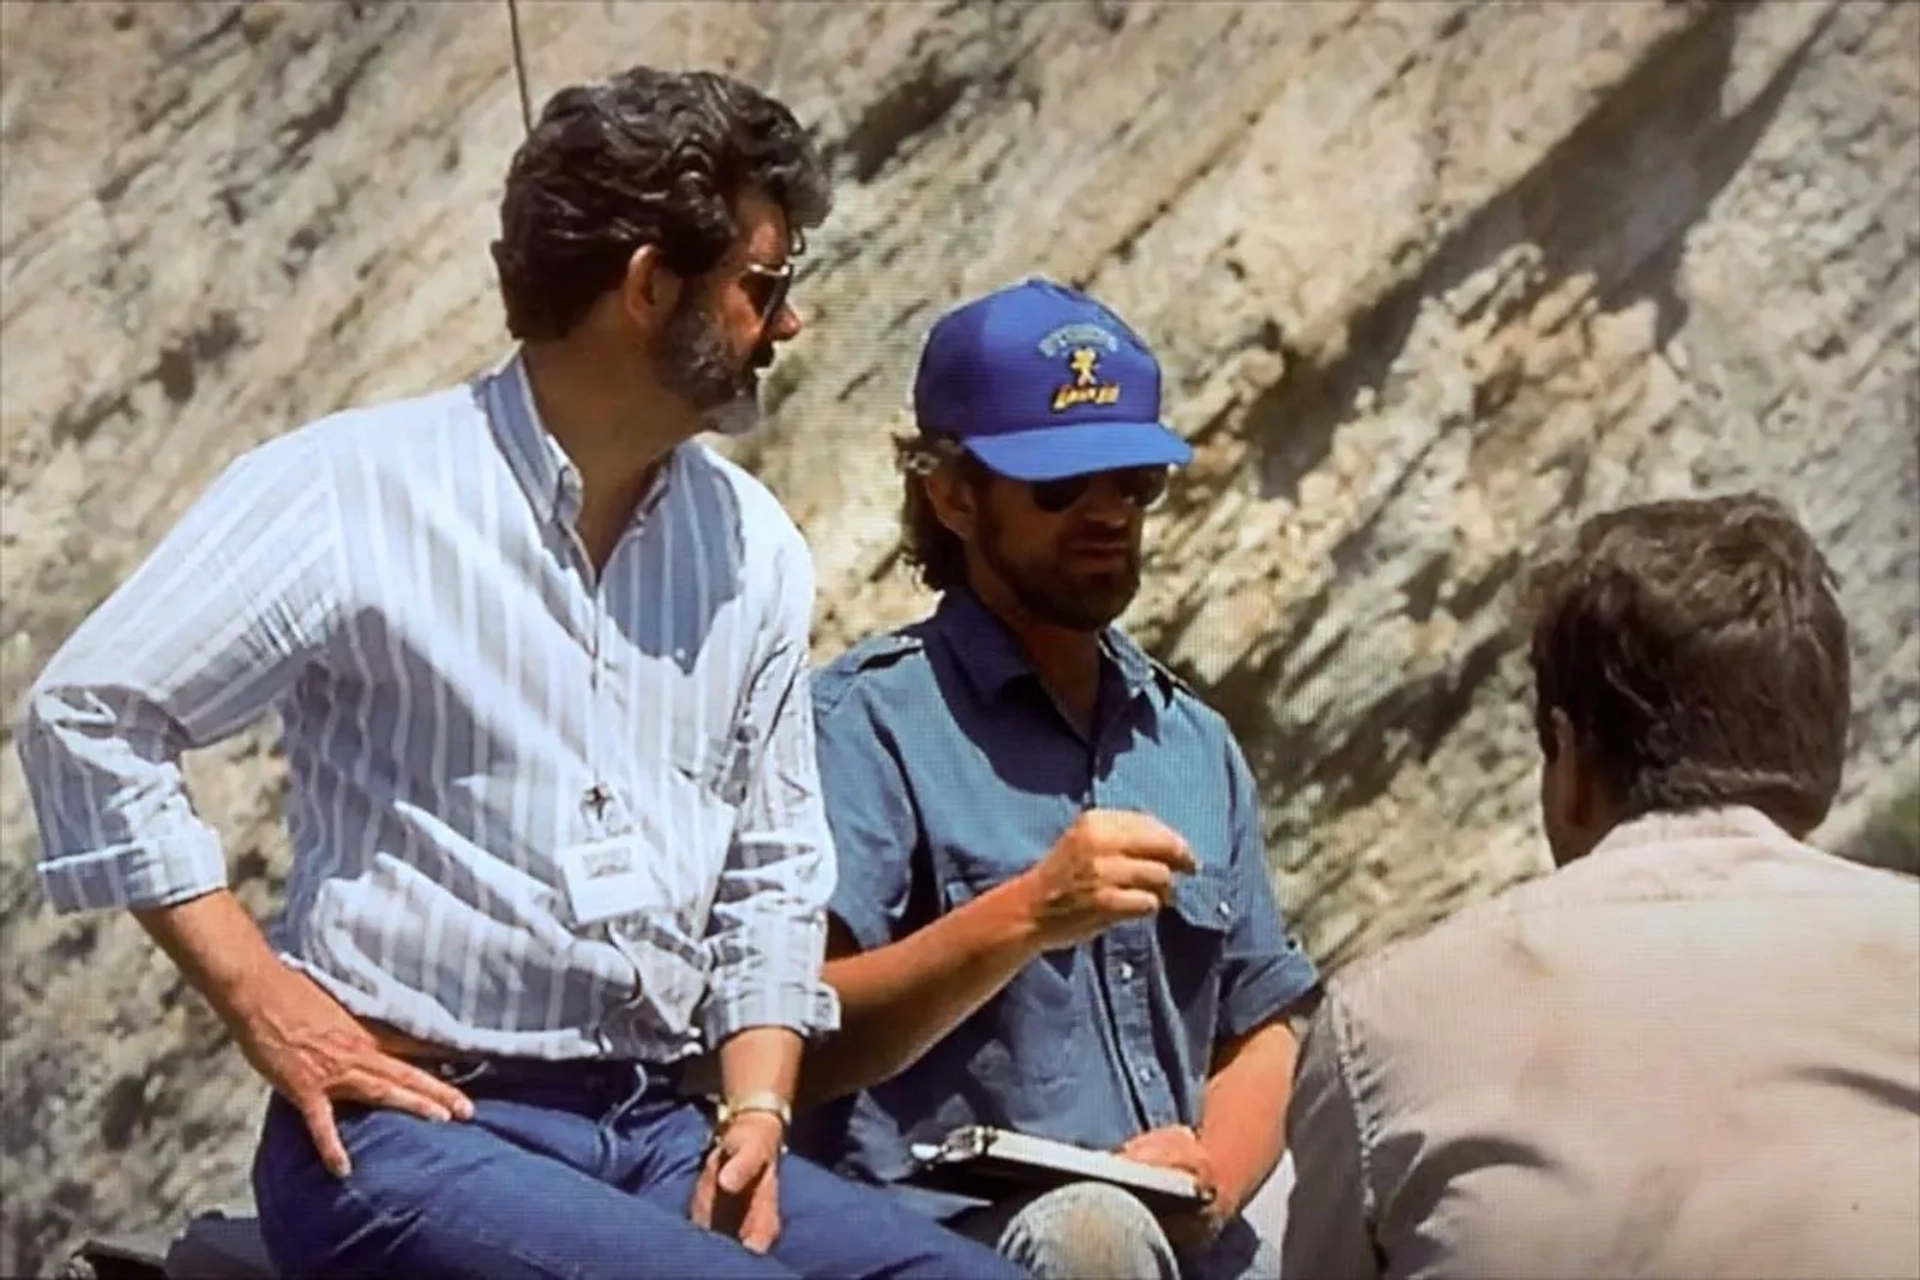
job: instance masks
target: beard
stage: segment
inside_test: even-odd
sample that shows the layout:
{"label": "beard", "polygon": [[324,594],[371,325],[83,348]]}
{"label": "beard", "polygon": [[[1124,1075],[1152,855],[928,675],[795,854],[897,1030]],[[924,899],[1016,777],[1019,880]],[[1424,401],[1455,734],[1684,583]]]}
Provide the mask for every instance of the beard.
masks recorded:
{"label": "beard", "polygon": [[759,369],[771,361],[771,350],[763,346],[744,362],[733,354],[713,318],[699,306],[682,303],[667,323],[654,359],[662,385],[688,402],[699,415],[704,429],[728,436],[743,436],[757,427],[762,417],[758,394]]}
{"label": "beard", "polygon": [[977,526],[980,556],[1012,593],[1020,608],[1037,621],[1065,629],[1086,632],[1100,631],[1121,615],[1137,593],[1141,579],[1141,555],[1138,545],[1130,546],[1124,563],[1106,570],[1074,570],[1066,564],[1059,548],[1040,561],[1022,562],[1014,557],[1001,525],[989,507],[982,506]]}

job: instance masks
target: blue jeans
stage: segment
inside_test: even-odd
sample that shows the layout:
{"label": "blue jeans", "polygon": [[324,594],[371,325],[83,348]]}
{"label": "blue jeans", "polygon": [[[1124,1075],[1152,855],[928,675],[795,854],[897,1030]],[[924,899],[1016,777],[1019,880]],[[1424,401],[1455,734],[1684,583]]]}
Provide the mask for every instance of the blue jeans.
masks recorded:
{"label": "blue jeans", "polygon": [[458,1083],[476,1103],[473,1121],[434,1123],[393,1111],[346,1105],[336,1107],[337,1123],[354,1168],[341,1180],[323,1168],[298,1112],[276,1094],[269,1105],[252,1175],[266,1248],[281,1276],[471,1277],[475,1280],[622,1277],[836,1277],[1015,1278],[1024,1274],[987,1247],[957,1236],[875,1190],[853,1184],[795,1156],[783,1156],[777,1173],[782,1230],[769,1255],[755,1255],[727,1237],[694,1226],[686,1213],[709,1140],[710,1124],[666,1079],[645,1080],[631,1064],[515,1064],[482,1067]]}
{"label": "blue jeans", "polygon": [[1208,1245],[1197,1252],[1177,1251],[1156,1219],[1143,1203],[1120,1188],[1084,1182],[1069,1184],[1038,1195],[1015,1197],[990,1207],[965,1213],[952,1220],[955,1229],[996,1248],[1037,1280],[1273,1280],[1279,1273],[1278,1244],[1262,1240],[1245,1217],[1236,1218]]}

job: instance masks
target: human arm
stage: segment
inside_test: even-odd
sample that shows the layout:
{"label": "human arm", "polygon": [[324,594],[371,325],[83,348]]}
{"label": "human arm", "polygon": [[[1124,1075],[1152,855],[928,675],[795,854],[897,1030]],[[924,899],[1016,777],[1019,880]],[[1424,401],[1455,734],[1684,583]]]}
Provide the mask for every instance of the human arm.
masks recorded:
{"label": "human arm", "polygon": [[300,1109],[328,1166],[344,1173],[347,1159],[333,1128],[329,1097],[346,1097],[430,1115],[462,1113],[465,1100],[439,1082],[379,1052],[371,1036],[312,981],[280,964],[256,924],[227,889],[227,869],[218,837],[191,807],[179,764],[184,751],[217,743],[254,721],[300,673],[324,641],[338,600],[334,499],[325,467],[316,466],[306,440],[288,436],[234,461],[119,589],[81,625],[42,670],[26,700],[17,742],[39,823],[42,851],[38,870],[49,899],[59,912],[127,906],[229,1029],[250,1064]]}
{"label": "human arm", "polygon": [[325,635],[334,611],[337,548],[331,491],[295,440],[286,437],[233,461],[125,581],[74,632],[42,668],[24,702],[15,740],[40,829],[39,877],[51,904],[59,912],[168,905],[225,887],[229,876],[218,836],[192,809],[180,765],[183,753],[230,737],[258,718],[301,672]]}
{"label": "human arm", "polygon": [[1215,1037],[1197,1132],[1177,1126],[1143,1133],[1121,1148],[1123,1155],[1203,1173],[1215,1196],[1196,1229],[1209,1234],[1239,1214],[1272,1174],[1287,1147],[1283,1120],[1299,1045],[1287,1019],[1318,993],[1319,974],[1282,925],[1267,863],[1256,785],[1239,749],[1229,739],[1226,762],[1232,848],[1224,887],[1232,921],[1222,943]]}
{"label": "human arm", "polygon": [[1016,882],[1007,882],[892,944],[863,952],[837,917],[831,921],[825,979],[840,996],[843,1028],[808,1055],[801,1098],[804,1105],[815,1105],[874,1085],[902,1072],[1001,990],[1039,951],[1037,931]]}
{"label": "human arm", "polygon": [[833,993],[820,982],[826,902],[836,880],[832,839],[822,806],[813,733],[808,654],[813,596],[811,560],[796,533],[782,554],[765,641],[744,708],[744,724],[764,739],[752,764],[734,835],[716,890],[712,924],[704,943],[712,960],[709,996],[701,1010],[708,1043],[717,1046],[720,1094],[727,1111],[693,1191],[688,1216],[698,1225],[732,1236],[753,1252],[765,1252],[779,1236],[778,1156],[807,1038],[838,1022]]}
{"label": "human arm", "polygon": [[1286,1147],[1285,1127],[1272,1121],[1289,1096],[1299,1048],[1295,1035],[1284,1020],[1274,1020],[1222,1045],[1205,1089],[1199,1137],[1213,1168],[1216,1191],[1215,1213],[1222,1223],[1241,1212],[1278,1166]]}
{"label": "human arm", "polygon": [[1217,1179],[1217,1211],[1222,1222],[1239,1212],[1275,1170],[1288,1143],[1283,1119],[1297,1058],[1298,1043],[1285,1018],[1318,992],[1319,974],[1284,927],[1268,865],[1256,782],[1238,746],[1229,740],[1227,754],[1232,837],[1229,891],[1233,902],[1233,923],[1226,938],[1218,1011],[1218,1041],[1210,1067],[1199,1130]]}
{"label": "human arm", "polygon": [[[704,946],[710,962],[709,991],[699,1013],[707,1044],[718,1048],[724,1075],[730,1055],[737,1064],[763,1061],[764,1048],[728,1050],[731,1039],[753,1028],[786,1028],[798,1056],[800,1041],[837,1025],[837,1009],[831,991],[819,981],[825,934],[825,905],[836,881],[833,844],[822,805],[813,736],[807,658],[813,597],[811,560],[795,532],[791,546],[783,547],[771,605],[740,718],[747,750],[745,785],[726,859],[718,877]],[[786,1042],[759,1035],[749,1046]],[[786,1068],[764,1067],[773,1079]]]}
{"label": "human arm", "polygon": [[1001,991],[1022,968],[1050,948],[1068,945],[1121,919],[1151,914],[1164,902],[1176,870],[1192,864],[1179,837],[1144,815],[1094,811],[1079,816],[1034,867],[943,913],[935,909],[938,896],[892,716],[878,699],[848,690],[845,670],[826,675],[816,707],[822,783],[840,857],[840,876],[833,900],[825,977],[841,998],[842,1031],[808,1052],[802,1098],[809,1106],[871,1086],[902,1072]]}
{"label": "human arm", "polygon": [[325,1166],[341,1177],[352,1167],[335,1125],[331,1102],[343,1099],[407,1112],[430,1120],[471,1119],[472,1102],[456,1088],[384,1051],[377,1038],[310,978],[282,963],[233,892],[223,887],[183,902],[133,910],[134,916],[222,1020],[249,1063],[299,1110]]}
{"label": "human arm", "polygon": [[1359,1117],[1348,1076],[1343,1013],[1336,996],[1329,996],[1316,1012],[1303,1039],[1298,1070],[1286,1118],[1295,1174],[1282,1250],[1282,1274],[1376,1280],[1383,1273],[1372,1235],[1372,1192]]}
{"label": "human arm", "polygon": [[743,1108],[729,1114],[717,1131],[689,1205],[689,1218],[696,1224],[736,1238],[750,1251],[765,1253],[777,1238],[781,1227],[778,1206],[778,1161],[787,1121],[774,1107],[794,1096],[804,1042],[797,1032],[782,1026],[754,1026],[733,1034],[718,1050],[722,1095]]}

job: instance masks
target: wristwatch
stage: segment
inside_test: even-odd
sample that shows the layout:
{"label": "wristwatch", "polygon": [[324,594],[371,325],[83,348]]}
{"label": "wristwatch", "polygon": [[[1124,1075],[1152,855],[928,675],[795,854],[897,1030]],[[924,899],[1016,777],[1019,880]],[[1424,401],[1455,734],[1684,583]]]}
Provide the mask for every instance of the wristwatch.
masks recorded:
{"label": "wristwatch", "polygon": [[716,1128],[724,1129],[735,1117],[754,1112],[768,1113],[777,1117],[783,1130],[791,1124],[791,1104],[776,1092],[769,1090],[751,1091],[733,1099],[720,1099],[716,1106]]}

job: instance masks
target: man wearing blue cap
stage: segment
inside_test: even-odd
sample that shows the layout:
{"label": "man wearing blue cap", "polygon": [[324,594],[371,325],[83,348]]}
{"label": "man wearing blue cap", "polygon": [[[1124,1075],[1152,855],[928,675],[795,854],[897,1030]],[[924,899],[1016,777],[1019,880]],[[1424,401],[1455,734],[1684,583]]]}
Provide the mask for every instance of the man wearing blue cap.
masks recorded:
{"label": "man wearing blue cap", "polygon": [[[804,1094],[824,1101],[796,1138],[844,1174],[879,1183],[962,1232],[988,1240],[1037,1275],[1233,1277],[1277,1271],[1276,1243],[1262,1243],[1240,1212],[1279,1163],[1296,1041],[1287,1020],[1318,987],[1315,969],[1284,932],[1267,874],[1255,782],[1224,721],[1113,625],[1139,588],[1143,516],[1191,449],[1160,421],[1160,369],[1149,349],[1118,317],[1082,293],[1035,278],[958,307],[937,322],[924,349],[914,392],[919,435],[904,442],[906,551],[941,602],[930,618],[859,644],[818,674],[814,703],[824,795],[840,858],[825,976],[841,998],[845,1030],[808,1057]],[[993,1125],[1184,1169],[1215,1194],[1208,1209],[1160,1221],[1129,1193],[1089,1182],[992,1201],[908,1187],[911,1148],[967,1124]]]}

